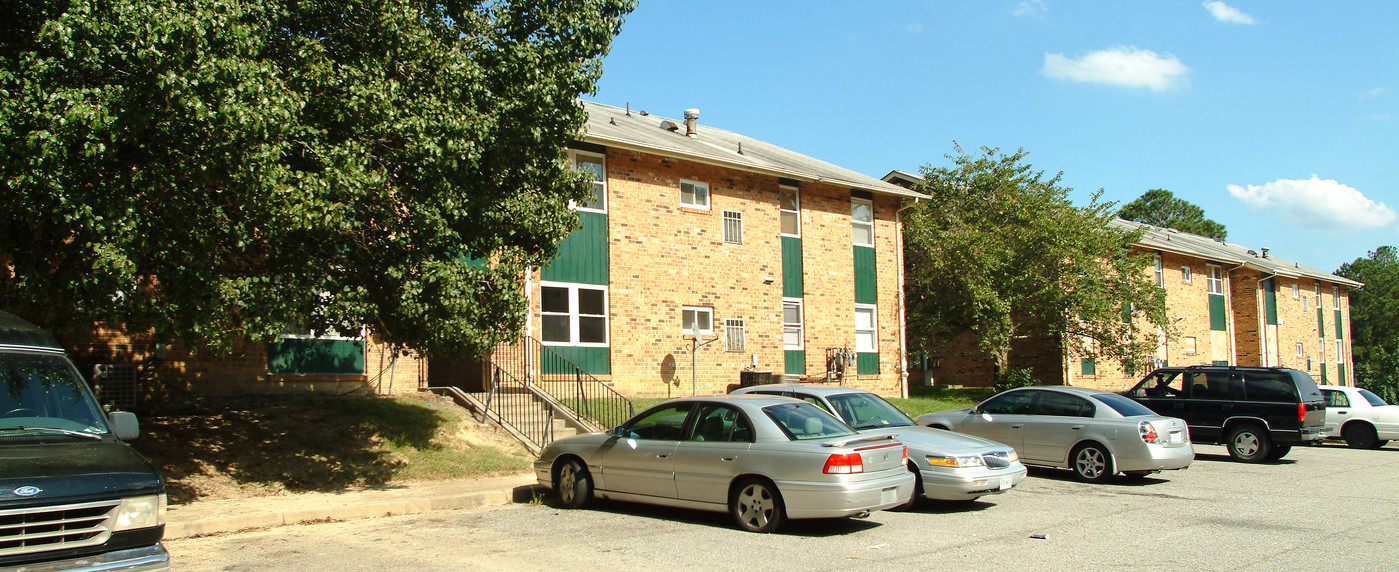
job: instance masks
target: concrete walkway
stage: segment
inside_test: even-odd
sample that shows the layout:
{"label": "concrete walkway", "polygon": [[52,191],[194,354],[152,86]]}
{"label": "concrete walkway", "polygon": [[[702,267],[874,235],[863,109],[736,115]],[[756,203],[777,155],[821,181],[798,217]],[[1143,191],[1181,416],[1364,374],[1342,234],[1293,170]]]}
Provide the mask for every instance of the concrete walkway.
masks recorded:
{"label": "concrete walkway", "polygon": [[274,496],[202,501],[169,507],[166,519],[165,538],[177,538],[314,521],[343,520],[532,502],[535,498],[542,498],[546,490],[539,486],[532,472],[508,476],[415,483],[395,486],[365,488],[333,493],[298,493]]}

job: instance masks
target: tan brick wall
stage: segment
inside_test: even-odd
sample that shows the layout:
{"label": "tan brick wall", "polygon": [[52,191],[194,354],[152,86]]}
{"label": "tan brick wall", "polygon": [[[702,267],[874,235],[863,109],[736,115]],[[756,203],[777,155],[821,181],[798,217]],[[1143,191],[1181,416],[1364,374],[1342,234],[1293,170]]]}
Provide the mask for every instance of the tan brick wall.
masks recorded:
{"label": "tan brick wall", "polygon": [[[612,148],[607,151],[611,376],[598,376],[624,394],[636,396],[678,396],[691,394],[693,370],[698,394],[718,394],[739,381],[739,373],[756,359],[757,369],[781,374],[785,366],[782,333],[783,279],[777,177]],[[802,182],[800,189],[804,282],[805,342],[808,376],[818,377],[825,372],[825,347],[854,347],[854,280],[849,188]],[[880,375],[850,379],[848,383],[886,394],[897,394],[901,388],[897,286],[899,241],[895,223],[898,198],[875,197]],[[716,332],[721,331],[725,319],[744,319],[746,346],[743,352],[726,352],[722,339],[697,350],[692,371],[689,336],[680,330],[683,306],[711,307]],[[711,201],[708,211],[680,206],[680,179],[708,183]],[[729,210],[743,213],[743,244],[723,243],[723,212]],[[532,280],[532,329],[539,332],[538,274]]]}

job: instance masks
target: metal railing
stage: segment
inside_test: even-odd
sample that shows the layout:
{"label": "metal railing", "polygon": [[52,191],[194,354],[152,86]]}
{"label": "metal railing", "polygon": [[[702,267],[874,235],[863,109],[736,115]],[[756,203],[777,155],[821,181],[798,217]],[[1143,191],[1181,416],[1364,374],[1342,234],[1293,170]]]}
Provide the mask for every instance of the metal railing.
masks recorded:
{"label": "metal railing", "polygon": [[492,420],[513,434],[536,454],[554,439],[554,412],[552,407],[545,406],[548,400],[500,367],[492,367],[492,387],[485,395],[482,414],[483,418]]}
{"label": "metal railing", "polygon": [[542,392],[559,405],[570,410],[592,430],[605,430],[620,424],[635,414],[634,406],[630,400],[608,385],[532,337],[526,337],[516,344],[498,344],[490,358],[491,363],[517,379],[525,380],[525,384]]}

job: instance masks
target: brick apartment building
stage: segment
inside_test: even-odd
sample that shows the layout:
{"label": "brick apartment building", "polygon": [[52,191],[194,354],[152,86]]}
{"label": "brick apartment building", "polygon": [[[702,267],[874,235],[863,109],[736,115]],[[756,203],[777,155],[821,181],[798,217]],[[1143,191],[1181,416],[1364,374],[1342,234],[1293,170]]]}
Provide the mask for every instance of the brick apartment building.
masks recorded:
{"label": "brick apartment building", "polygon": [[[1362,284],[1281,258],[1262,248],[1255,249],[1188,233],[1117,219],[1110,224],[1125,230],[1141,229],[1145,232],[1135,247],[1153,256],[1152,279],[1166,291],[1166,311],[1177,336],[1161,339],[1152,363],[1134,367],[1101,358],[1094,359],[1077,350],[1082,345],[1065,340],[1030,339],[1017,341],[1012,350],[1012,368],[1031,368],[1036,378],[1046,383],[1119,390],[1137,383],[1149,366],[1220,365],[1289,367],[1307,371],[1320,383],[1352,385],[1349,292]],[[979,386],[991,383],[992,362],[980,354],[969,334],[943,346],[919,351],[910,367],[914,383]],[[883,179],[907,186],[922,179],[916,174],[894,170]],[[1142,319],[1142,328],[1155,328]]]}

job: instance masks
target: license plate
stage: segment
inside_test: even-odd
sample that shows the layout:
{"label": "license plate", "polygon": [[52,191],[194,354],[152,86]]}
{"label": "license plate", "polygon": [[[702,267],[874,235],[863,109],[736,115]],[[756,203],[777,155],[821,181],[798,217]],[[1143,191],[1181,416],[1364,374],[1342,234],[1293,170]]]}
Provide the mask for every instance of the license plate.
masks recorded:
{"label": "license plate", "polygon": [[1013,477],[1007,476],[1001,478],[999,486],[1000,490],[1009,490],[1013,485]]}
{"label": "license plate", "polygon": [[1180,432],[1172,432],[1170,435],[1170,443],[1175,444],[1179,444],[1183,442],[1183,434]]}
{"label": "license plate", "polygon": [[892,487],[890,488],[886,488],[881,491],[881,503],[889,503],[896,502],[898,498],[898,487]]}

